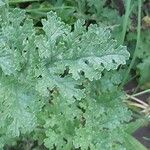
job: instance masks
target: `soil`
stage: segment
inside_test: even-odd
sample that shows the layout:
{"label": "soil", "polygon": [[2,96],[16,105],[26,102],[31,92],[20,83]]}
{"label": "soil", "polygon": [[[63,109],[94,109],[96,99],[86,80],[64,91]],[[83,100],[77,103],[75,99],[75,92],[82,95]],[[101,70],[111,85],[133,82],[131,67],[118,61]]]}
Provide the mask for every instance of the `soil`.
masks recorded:
{"label": "soil", "polygon": [[136,139],[142,143],[145,147],[150,148],[150,125],[146,127],[143,127],[137,130],[133,135]]}

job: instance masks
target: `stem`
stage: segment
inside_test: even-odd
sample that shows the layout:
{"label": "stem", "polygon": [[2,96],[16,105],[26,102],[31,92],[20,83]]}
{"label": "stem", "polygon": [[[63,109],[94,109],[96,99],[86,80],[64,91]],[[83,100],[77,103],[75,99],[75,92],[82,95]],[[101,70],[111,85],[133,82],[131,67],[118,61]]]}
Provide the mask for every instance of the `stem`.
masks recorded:
{"label": "stem", "polygon": [[127,97],[143,105],[146,107],[148,107],[150,106],[146,103],[135,97],[131,95],[128,95],[127,93]]}
{"label": "stem", "polygon": [[9,3],[12,4],[18,3],[31,2],[39,2],[39,0],[9,0]]}
{"label": "stem", "polygon": [[122,33],[121,42],[119,43],[123,44],[124,42],[125,37],[127,29],[128,21],[130,13],[131,1],[132,0],[127,0],[127,4],[126,11],[124,18],[123,25],[123,29]]}
{"label": "stem", "polygon": [[44,15],[45,16],[48,11],[54,10],[55,12],[55,10],[64,9],[70,9],[75,7],[67,6],[63,6],[61,7],[55,7],[47,8],[43,8],[29,9],[25,9],[27,13],[33,13],[41,15]]}
{"label": "stem", "polygon": [[146,137],[144,137],[142,138],[148,141],[150,141],[150,138]]}
{"label": "stem", "polygon": [[140,88],[140,84],[138,82],[138,84],[134,90],[132,95],[136,93],[139,89]]}
{"label": "stem", "polygon": [[[32,13],[40,15],[45,16],[48,14],[46,13],[52,10],[66,9],[70,9],[75,7],[67,6],[63,6],[61,7],[57,7],[43,8],[35,8],[31,9],[33,8],[25,9],[27,13]],[[11,7],[10,9],[12,9]]]}
{"label": "stem", "polygon": [[150,89],[146,89],[148,90],[145,90],[141,92],[131,95],[135,97],[136,96],[138,96],[146,93],[150,93]]}
{"label": "stem", "polygon": [[140,104],[132,102],[128,102],[128,105],[133,106],[140,107],[138,108],[146,109],[146,107]]}
{"label": "stem", "polygon": [[39,11],[46,12],[52,10],[65,9],[70,9],[75,7],[67,6],[61,6],[63,7],[58,7],[44,8],[39,8],[31,9],[33,8],[29,9],[26,9],[26,12],[35,12]]}
{"label": "stem", "polygon": [[139,45],[140,40],[141,28],[141,8],[142,4],[141,0],[138,0],[138,19],[137,34],[137,38],[136,47],[134,52],[133,57],[130,64],[126,73],[123,81],[121,85],[122,86],[124,86],[125,83],[131,70],[131,69],[133,66],[137,56],[137,53]]}

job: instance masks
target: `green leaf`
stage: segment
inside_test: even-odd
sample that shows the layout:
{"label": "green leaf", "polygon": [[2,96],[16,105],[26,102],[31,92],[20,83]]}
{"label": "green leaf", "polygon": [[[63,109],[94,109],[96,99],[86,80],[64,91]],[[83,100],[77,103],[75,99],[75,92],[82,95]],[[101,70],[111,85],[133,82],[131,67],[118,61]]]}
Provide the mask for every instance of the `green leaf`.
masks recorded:
{"label": "green leaf", "polygon": [[50,90],[52,90],[56,88],[58,89],[59,94],[61,94],[64,98],[68,99],[68,102],[72,102],[71,103],[75,101],[76,99],[80,100],[82,100],[80,99],[84,97],[84,90],[82,90],[76,87],[81,84],[83,83],[79,82],[78,82],[68,76],[68,77],[61,78],[53,75],[52,72],[48,72],[47,74],[47,72],[43,70],[43,72],[41,72],[41,74],[43,78],[41,79],[39,79],[38,83],[36,85],[36,90],[40,92],[39,93],[43,96],[49,96],[50,94]]}
{"label": "green leaf", "polygon": [[28,42],[28,40],[34,33],[33,25],[32,20],[24,20],[25,18],[25,12],[17,9],[14,9],[13,12],[8,14],[8,18],[5,18],[5,20],[3,20],[0,36],[0,65],[4,73],[9,75],[11,74],[15,74],[23,68],[26,62],[26,58],[27,59],[25,54],[26,52],[26,48],[30,42]]}
{"label": "green leaf", "polygon": [[52,57],[50,58],[55,57],[52,55],[56,53],[55,50],[57,50],[56,47],[56,43],[58,38],[63,36],[69,32],[69,28],[68,30],[67,27],[62,21],[61,23],[61,19],[57,17],[56,13],[50,12],[49,12],[47,16],[48,21],[47,22],[44,18],[42,21],[43,26],[43,30],[44,30],[47,36],[47,38],[45,37],[40,36],[36,39],[37,43],[36,41],[38,48],[39,46],[39,54],[41,58],[47,58]]}
{"label": "green leaf", "polygon": [[0,141],[2,145],[7,142],[8,142],[14,138],[19,137],[21,133],[22,134],[29,133],[34,130],[34,129],[37,125],[37,121],[36,114],[41,108],[43,104],[44,103],[39,103],[40,96],[39,98],[37,94],[32,88],[27,88],[26,85],[19,84],[18,82],[11,77],[6,76],[2,75],[0,79],[0,87],[1,85],[0,92],[0,130],[2,138]]}
{"label": "green leaf", "polygon": [[[80,115],[82,114],[81,110],[77,107],[76,103],[72,103],[71,106],[63,97],[57,96],[53,101],[52,99],[52,104],[49,108],[48,111],[50,115],[47,115],[47,118],[45,118],[45,123],[44,127],[46,131],[46,137],[44,141],[46,147],[50,149],[54,147],[54,145],[56,146],[58,150],[64,149],[64,150],[68,148],[68,147],[72,148],[72,139],[75,132],[75,126],[78,126],[79,122],[78,119],[80,119]],[[62,102],[63,100],[63,104]],[[47,110],[46,108],[45,110]]]}
{"label": "green leaf", "polygon": [[36,124],[36,118],[34,112],[31,111],[33,111],[37,112],[38,111],[38,107],[36,108],[32,107],[35,105],[38,106],[38,102],[36,105],[36,100],[37,98],[34,92],[30,89],[28,89],[22,85],[13,80],[10,76],[10,78],[2,76],[0,82],[1,87],[0,92],[0,103],[1,111],[0,109],[1,116],[0,123],[1,121],[0,127],[5,128],[7,128],[7,130],[6,134],[11,135],[15,137],[20,135],[20,132],[25,133],[25,132],[29,132],[33,130]]}
{"label": "green leaf", "polygon": [[0,7],[6,4],[4,2],[3,0],[0,0]]}
{"label": "green leaf", "polygon": [[[81,79],[83,73],[84,77],[90,79],[88,80],[100,79],[101,75],[104,70],[115,70],[120,64],[124,64],[129,57],[129,53],[127,52],[126,47],[121,46],[117,47],[117,42],[111,38],[110,31],[106,28],[93,25],[90,26],[87,32],[85,27],[83,27],[83,21],[79,20],[75,23],[73,31],[71,33],[70,26],[66,25],[57,17],[55,13],[51,12],[48,15],[47,20],[42,20],[43,28],[45,35],[40,35],[36,37],[36,45],[38,48],[39,56],[41,60],[42,64],[41,70],[38,73],[41,78],[38,82],[37,87],[42,87],[37,91],[43,91],[43,95],[48,95],[47,88],[52,89],[55,87],[62,89],[60,87],[63,89],[61,82],[65,83],[66,78],[60,78],[61,75],[64,74],[65,70],[68,69],[69,78],[73,78],[77,80]],[[74,93],[69,92],[68,97],[70,98],[69,94],[77,98],[81,99],[81,94],[77,95],[72,91]],[[66,79],[70,82],[76,82],[72,79]],[[75,83],[74,85],[69,87],[75,87]],[[66,95],[66,93],[63,94]]]}
{"label": "green leaf", "polygon": [[66,54],[64,52],[63,55],[64,60],[59,61],[55,64],[59,66],[58,67],[63,64],[68,67],[69,65],[70,73],[72,73],[73,78],[78,79],[80,78],[80,72],[83,71],[85,75],[85,77],[91,79],[89,80],[98,79],[101,77],[101,73],[104,69],[108,70],[108,71],[112,69],[114,70],[121,64],[125,64],[125,60],[129,58],[129,53],[127,52],[125,47],[121,46],[117,47],[117,42],[109,38],[111,37],[111,36],[109,31],[105,28],[101,27],[98,27],[94,25],[91,25],[88,29],[88,31],[83,33],[82,35],[77,36],[76,31],[77,33],[76,28],[73,33],[72,33],[66,37],[65,42],[67,43]]}
{"label": "green leaf", "polygon": [[[121,150],[125,149],[124,140],[124,134],[126,134],[126,128],[127,123],[131,118],[131,113],[128,109],[126,105],[122,103],[122,99],[124,99],[124,94],[116,89],[115,85],[121,81],[117,80],[113,76],[111,81],[111,76],[115,72],[107,72],[96,85],[95,81],[87,89],[86,98],[74,103],[70,105],[67,100],[60,97],[59,99],[52,100],[52,105],[47,117],[45,126],[46,132],[45,144],[47,148],[51,148],[55,145],[57,149],[65,149],[68,144],[72,143],[75,148],[87,149],[89,148],[98,150],[99,149],[106,149]],[[103,90],[103,87],[101,87],[101,80],[105,80],[105,75],[107,78],[110,74],[109,82],[112,84],[111,91]],[[98,88],[98,91],[93,90]],[[63,103],[60,102],[63,100]],[[101,88],[100,90],[99,85]]]}

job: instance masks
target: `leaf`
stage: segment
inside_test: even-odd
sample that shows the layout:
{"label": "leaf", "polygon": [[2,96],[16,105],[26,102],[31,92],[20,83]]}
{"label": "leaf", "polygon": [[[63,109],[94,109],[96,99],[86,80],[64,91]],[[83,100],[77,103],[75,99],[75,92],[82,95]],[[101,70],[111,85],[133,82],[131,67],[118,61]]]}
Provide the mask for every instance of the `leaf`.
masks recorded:
{"label": "leaf", "polygon": [[[70,72],[71,73],[72,73],[73,78],[78,79],[80,78],[79,74],[82,70],[84,72],[85,76],[91,80],[95,79],[99,79],[101,75],[101,72],[105,69],[109,71],[109,70],[113,69],[113,70],[117,68],[119,64],[125,64],[125,60],[129,58],[129,53],[127,52],[125,47],[119,46],[121,47],[117,47],[116,41],[110,39],[110,34],[108,30],[104,28],[91,25],[88,30],[88,32],[84,33],[83,34],[80,38],[79,37],[74,37],[73,33],[72,32],[72,36],[68,35],[68,37],[66,37],[66,41],[69,46],[66,52],[68,56],[67,56],[66,60],[62,60],[59,64],[59,60],[56,64],[58,65],[62,65],[64,63],[65,66],[69,66]],[[76,34],[76,31],[73,32]]]}
{"label": "leaf", "polygon": [[[26,61],[24,54],[26,51],[25,49],[30,42],[28,42],[29,37],[32,36],[33,33],[34,35],[33,24],[31,20],[27,20],[23,21],[25,18],[25,12],[17,9],[14,9],[12,13],[9,13],[9,14],[8,18],[4,18],[7,19],[3,21],[2,27],[0,35],[0,65],[5,74],[9,74],[8,75],[12,74],[16,74],[16,72],[21,70],[24,66]],[[23,23],[23,25],[20,24]]]}
{"label": "leaf", "polygon": [[0,7],[6,4],[4,2],[3,0],[0,0]]}
{"label": "leaf", "polygon": [[[58,150],[64,149],[64,150],[68,148],[68,147],[72,148],[72,137],[74,134],[74,132],[75,126],[79,124],[78,120],[76,119],[80,119],[80,115],[82,114],[81,110],[77,107],[76,103],[72,103],[71,105],[62,97],[58,97],[57,95],[53,101],[52,99],[53,106],[52,104],[48,110],[50,113],[50,115],[48,115],[45,121],[46,121],[44,127],[46,130],[46,136],[44,142],[46,147],[50,149],[54,147],[54,145],[56,146]],[[63,100],[63,104],[62,102]],[[67,140],[67,144],[66,142]]]}
{"label": "leaf", "polygon": [[41,37],[39,36],[36,41],[37,45],[39,48],[39,53],[40,57],[44,58],[53,57],[53,53],[55,54],[56,52],[54,51],[56,47],[56,42],[57,42],[56,40],[60,37],[64,35],[66,35],[64,34],[70,31],[68,30],[66,25],[62,22],[61,22],[60,18],[57,17],[56,13],[50,12],[49,12],[47,16],[47,19],[50,21],[46,21],[44,18],[42,21],[43,26],[43,30],[44,30],[48,38],[48,39],[45,38],[41,36]]}
{"label": "leaf", "polygon": [[[117,10],[114,9],[114,4],[117,5],[115,1],[112,2],[103,0],[82,0],[86,3],[84,3],[84,7],[83,8],[85,7],[84,11],[81,13],[87,16],[86,17],[90,18],[92,20],[96,20],[97,23],[101,24],[101,23],[109,26],[112,25],[113,27],[113,25],[117,26],[121,24],[121,19],[122,19],[120,15],[119,17],[118,10]],[[121,11],[119,7],[119,12],[120,13],[124,11],[123,9],[124,9],[123,7]],[[90,14],[86,14],[85,12],[86,8],[89,13]],[[79,3],[81,3],[80,1]]]}
{"label": "leaf", "polygon": [[41,80],[40,78],[36,86],[37,91],[39,91],[39,92],[42,96],[46,96],[46,97],[50,95],[50,90],[52,90],[56,88],[58,89],[59,94],[63,96],[64,98],[68,99],[68,102],[72,102],[71,103],[75,101],[76,99],[80,100],[82,100],[80,99],[84,97],[84,90],[82,90],[76,87],[81,84],[83,83],[79,82],[78,82],[68,76],[69,77],[60,78],[58,75],[58,77],[52,74],[52,72],[46,72],[46,70],[43,70],[43,72],[41,72],[42,78]]}
{"label": "leaf", "polygon": [[[105,70],[115,70],[120,64],[124,64],[129,57],[129,53],[127,52],[126,47],[120,46],[118,48],[116,41],[111,39],[111,34],[107,28],[99,27],[91,24],[87,32],[85,27],[83,27],[83,21],[79,20],[77,22],[74,26],[74,31],[71,32],[70,27],[61,22],[60,18],[57,18],[56,13],[50,12],[47,19],[42,21],[43,25],[43,29],[45,33],[44,35],[40,35],[36,37],[36,46],[37,44],[40,60],[41,58],[42,66],[41,71],[39,71],[39,75],[43,77],[38,81],[38,87],[42,87],[41,91],[43,91],[43,95],[48,95],[47,88],[52,89],[55,87],[59,88],[63,86],[58,83],[56,85],[56,82],[65,71],[68,67],[69,78],[73,78],[77,80],[81,79],[83,73],[85,78],[88,78],[89,80],[100,79],[101,77],[101,73]],[[65,77],[61,78],[59,82],[61,81],[65,83]],[[69,93],[73,96],[81,98],[81,96]],[[49,77],[54,79],[53,82],[49,80]],[[73,80],[74,79],[66,79],[69,81]],[[49,81],[45,85],[46,80]],[[45,74],[42,73],[44,70]],[[55,77],[53,78],[53,74]]]}
{"label": "leaf", "polygon": [[[127,123],[131,118],[131,113],[128,109],[126,105],[122,103],[122,99],[124,99],[124,94],[116,89],[116,84],[119,83],[113,76],[113,80],[108,79],[112,87],[110,91],[102,90],[101,84],[101,80],[105,80],[105,77],[111,76],[115,72],[107,72],[101,79],[97,84],[92,83],[92,85],[88,85],[92,88],[87,88],[86,98],[76,102],[70,105],[69,104],[66,99],[62,99],[61,97],[56,100],[52,100],[52,105],[50,110],[49,108],[49,114],[46,119],[47,120],[45,125],[46,133],[45,144],[47,148],[52,148],[54,145],[58,149],[65,149],[68,144],[72,143],[75,148],[88,149],[88,148],[93,149],[112,149],[116,150],[120,149],[125,149],[124,140],[124,134],[126,134],[126,128]],[[98,92],[93,89],[99,89],[99,94],[93,94]],[[97,86],[95,85],[100,85],[101,89]],[[63,103],[60,102],[63,100]]]}
{"label": "leaf", "polygon": [[7,139],[6,137],[7,140],[11,139],[15,137],[19,137],[21,133],[22,134],[23,134],[31,132],[36,127],[37,123],[36,113],[39,111],[42,105],[42,102],[41,105],[38,101],[39,99],[37,96],[36,92],[32,89],[29,88],[29,89],[24,85],[22,85],[20,84],[11,77],[6,77],[2,75],[0,79],[0,87],[1,85],[0,92],[0,117],[1,115],[0,122],[0,129],[4,132],[1,132],[1,134],[4,138],[6,135]]}

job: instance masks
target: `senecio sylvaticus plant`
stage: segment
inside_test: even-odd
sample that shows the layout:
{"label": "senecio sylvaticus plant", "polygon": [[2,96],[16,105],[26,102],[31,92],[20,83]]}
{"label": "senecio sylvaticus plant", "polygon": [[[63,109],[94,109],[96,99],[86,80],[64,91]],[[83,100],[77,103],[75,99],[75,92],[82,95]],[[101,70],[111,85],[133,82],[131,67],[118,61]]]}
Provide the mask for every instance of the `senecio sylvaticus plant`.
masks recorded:
{"label": "senecio sylvaticus plant", "polygon": [[24,10],[16,9],[9,10],[7,5],[2,1],[0,1],[0,148],[2,149],[7,145],[13,145],[19,138],[29,136],[39,144],[44,144],[48,149],[67,150],[75,149],[88,150],[128,150],[128,142],[132,137],[126,130],[132,117],[132,113],[123,102],[125,95],[123,91],[117,86],[122,82],[122,77],[117,69],[121,65],[125,65],[128,58],[129,60],[129,53],[125,46],[119,46],[115,40],[111,38],[111,34],[108,27],[94,25],[90,25],[87,29],[84,25],[84,20],[78,20],[72,27],[62,22],[55,12],[51,12],[47,13],[47,18],[41,20],[43,28],[39,31],[33,24],[33,20],[29,18]]}

